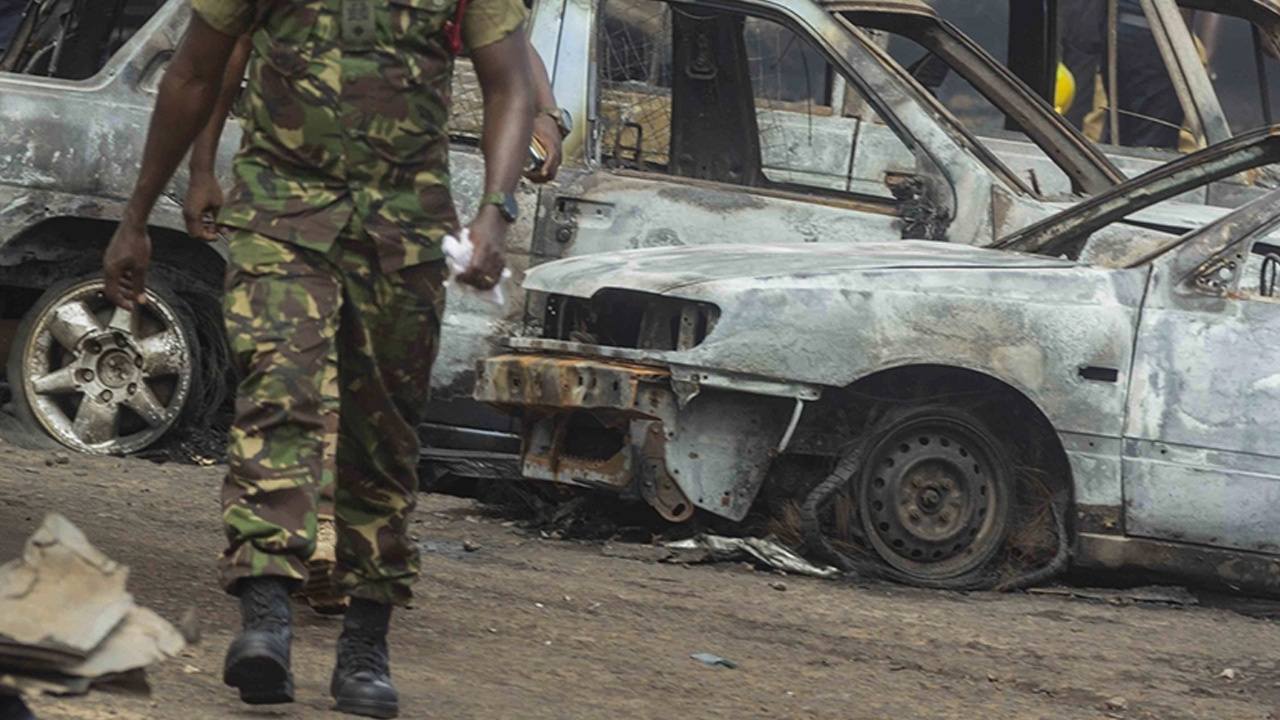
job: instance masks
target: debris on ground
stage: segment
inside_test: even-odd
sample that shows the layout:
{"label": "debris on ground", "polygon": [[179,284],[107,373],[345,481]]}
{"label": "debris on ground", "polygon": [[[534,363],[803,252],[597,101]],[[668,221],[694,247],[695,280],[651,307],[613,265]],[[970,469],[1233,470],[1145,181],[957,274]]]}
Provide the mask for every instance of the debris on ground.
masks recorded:
{"label": "debris on ground", "polygon": [[1219,675],[1219,677],[1227,680],[1232,681],[1236,680],[1238,676],[1238,672],[1233,668],[1225,668]]}
{"label": "debris on ground", "polygon": [[49,515],[24,547],[23,555],[0,568],[0,694],[83,694],[93,686],[146,694],[144,668],[178,653],[186,646],[182,636],[172,625],[153,612],[136,605],[125,588],[129,569],[99,552],[71,522],[57,513]]}
{"label": "debris on ground", "polygon": [[702,534],[690,539],[666,543],[664,547],[674,550],[708,550],[707,562],[735,561],[749,559],[768,567],[789,573],[822,578],[835,578],[841,573],[835,567],[815,565],[780,543],[768,538],[741,537],[739,538]]}
{"label": "debris on ground", "polygon": [[734,669],[738,668],[738,664],[714,654],[704,653],[696,653],[690,655],[691,658],[708,665],[725,667],[730,669]]}
{"label": "debris on ground", "polygon": [[1177,606],[1194,606],[1199,604],[1199,599],[1185,587],[1171,586],[1147,586],[1124,589],[1090,588],[1059,586],[1028,588],[1030,594],[1057,596],[1088,600],[1116,605],[1143,604],[1157,604]]}
{"label": "debris on ground", "polygon": [[1121,696],[1115,696],[1106,700],[1106,707],[1111,710],[1123,711],[1128,710],[1129,706],[1127,699]]}

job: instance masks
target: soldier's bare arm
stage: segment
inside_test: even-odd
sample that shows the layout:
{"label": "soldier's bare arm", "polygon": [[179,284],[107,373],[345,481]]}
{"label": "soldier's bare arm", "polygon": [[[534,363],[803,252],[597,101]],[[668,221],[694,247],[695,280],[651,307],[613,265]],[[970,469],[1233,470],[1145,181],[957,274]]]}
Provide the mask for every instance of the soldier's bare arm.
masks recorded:
{"label": "soldier's bare arm", "polygon": [[544,112],[558,107],[548,73],[542,58],[531,43],[527,43],[529,51],[530,67],[535,87],[537,112],[534,122],[533,134],[545,151],[545,159],[541,166],[532,169],[526,175],[533,183],[545,183],[554,179],[562,161],[562,139],[559,126],[553,118]]}
{"label": "soldier's bare arm", "polygon": [[149,216],[160,194],[195,138],[208,121],[210,113],[217,100],[227,62],[236,43],[236,37],[217,32],[198,15],[193,15],[188,33],[179,44],[161,83],[144,150],[138,180],[120,223],[104,255],[107,297],[116,304],[127,309],[145,301],[145,274],[150,262],[151,242],[146,231]]}
{"label": "soldier's bare arm", "polygon": [[[484,99],[484,123],[481,144],[486,166],[484,194],[512,193],[518,183],[527,154],[535,108],[535,97],[529,65],[529,48],[522,27],[498,41],[472,50],[472,58]],[[458,280],[482,289],[491,288],[500,278],[504,263],[503,252],[507,224],[496,206],[485,203],[470,226],[475,250],[471,266],[459,276]]]}
{"label": "soldier's bare arm", "polygon": [[189,165],[190,182],[184,206],[184,216],[190,237],[209,242],[217,240],[216,224],[206,218],[215,217],[223,205],[223,193],[216,176],[216,157],[224,126],[241,86],[252,47],[249,35],[239,37],[227,65],[220,94],[208,122],[193,144]]}

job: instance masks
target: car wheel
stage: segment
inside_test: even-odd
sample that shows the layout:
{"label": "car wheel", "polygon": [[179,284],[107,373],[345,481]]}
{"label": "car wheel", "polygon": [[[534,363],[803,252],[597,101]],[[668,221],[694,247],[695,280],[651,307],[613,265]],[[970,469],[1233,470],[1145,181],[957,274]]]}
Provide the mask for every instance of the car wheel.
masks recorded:
{"label": "car wheel", "polygon": [[983,567],[993,559],[1004,543],[1012,510],[1013,465],[1010,453],[977,416],[961,409],[942,406],[923,406],[887,413],[865,437],[860,471],[855,475],[857,511],[867,543],[887,564],[910,578],[926,581],[954,578]]}
{"label": "car wheel", "polygon": [[191,393],[193,360],[192,330],[184,320],[183,303],[174,293],[154,283],[147,290],[147,302],[131,312],[118,309],[104,296],[105,282],[98,276],[59,283],[46,291],[24,317],[10,354],[7,371],[17,417],[30,429],[41,431],[68,448],[94,454],[122,454],[136,452],[154,443],[176,424]]}

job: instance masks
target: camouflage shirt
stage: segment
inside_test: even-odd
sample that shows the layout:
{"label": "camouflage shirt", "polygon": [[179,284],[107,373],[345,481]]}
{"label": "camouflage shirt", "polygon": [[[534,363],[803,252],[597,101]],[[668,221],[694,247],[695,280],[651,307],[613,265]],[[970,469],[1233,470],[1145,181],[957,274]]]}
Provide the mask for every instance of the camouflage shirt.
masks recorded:
{"label": "camouflage shirt", "polygon": [[[217,31],[233,36],[252,31],[253,50],[242,100],[244,143],[235,161],[235,183],[218,222],[326,253],[354,213],[374,242],[383,272],[441,258],[440,239],[458,226],[449,185],[447,125],[450,105],[452,57],[446,27],[456,17],[458,0],[188,0],[196,13]],[[462,42],[472,49],[499,41],[521,26],[526,14],[522,0],[469,0],[461,25]],[[256,3],[269,3],[262,23],[254,23]]]}

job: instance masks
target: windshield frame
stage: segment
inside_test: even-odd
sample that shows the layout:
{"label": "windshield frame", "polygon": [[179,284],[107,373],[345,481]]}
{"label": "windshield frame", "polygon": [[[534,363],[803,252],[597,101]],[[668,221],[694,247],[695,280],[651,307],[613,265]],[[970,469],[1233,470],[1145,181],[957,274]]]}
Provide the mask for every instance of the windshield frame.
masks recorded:
{"label": "windshield frame", "polygon": [[[1225,142],[1180,158],[1083,201],[1066,210],[1019,230],[992,244],[991,249],[1055,256],[1062,254],[1071,247],[1081,245],[1094,233],[1139,211],[1230,176],[1255,170],[1280,161],[1280,124],[1242,134]],[[1162,250],[1161,254],[1212,225],[1194,230]]]}
{"label": "windshield frame", "polygon": [[[868,27],[914,43],[946,64],[950,72],[955,73],[1008,118],[1017,123],[1029,141],[1035,145],[1070,179],[1073,191],[1083,194],[1094,194],[1113,187],[1127,178],[1099,148],[1056,112],[1021,79],[950,22],[934,14],[890,8],[874,9],[846,7],[836,4],[827,6],[830,12],[858,27]],[[951,121],[961,124],[953,115]],[[980,138],[974,131],[965,129]]]}

